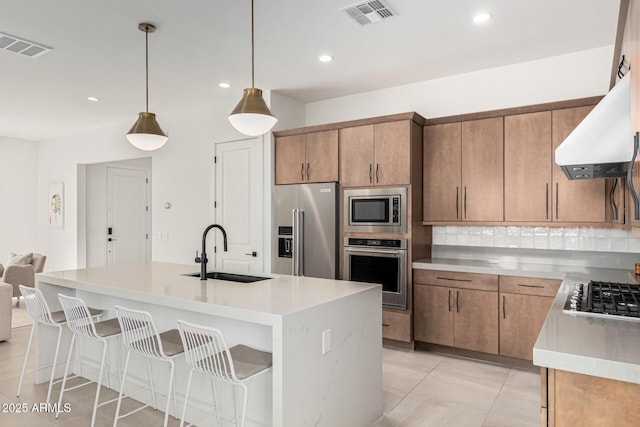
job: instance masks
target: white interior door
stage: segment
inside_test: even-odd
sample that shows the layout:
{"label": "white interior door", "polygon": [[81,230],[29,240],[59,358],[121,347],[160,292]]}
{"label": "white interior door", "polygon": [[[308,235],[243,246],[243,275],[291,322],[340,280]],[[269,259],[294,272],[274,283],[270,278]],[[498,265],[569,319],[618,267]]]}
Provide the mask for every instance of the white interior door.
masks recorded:
{"label": "white interior door", "polygon": [[215,222],[223,226],[227,232],[228,240],[228,252],[223,251],[221,234],[216,230],[211,231],[215,233],[216,248],[215,259],[217,268],[250,272],[258,272],[263,270],[263,213],[262,168],[263,152],[261,139],[254,139],[215,144],[215,157]]}
{"label": "white interior door", "polygon": [[108,167],[107,172],[107,266],[115,266],[124,264],[150,261],[150,251],[148,245],[148,209],[147,172],[142,170]]}

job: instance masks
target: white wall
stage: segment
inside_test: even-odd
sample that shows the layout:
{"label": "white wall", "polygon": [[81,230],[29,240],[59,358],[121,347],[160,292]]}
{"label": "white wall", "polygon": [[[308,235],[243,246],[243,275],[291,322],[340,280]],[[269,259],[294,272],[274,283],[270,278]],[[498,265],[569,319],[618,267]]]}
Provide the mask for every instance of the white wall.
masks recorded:
{"label": "white wall", "polygon": [[47,212],[42,215],[38,215],[37,204],[37,192],[38,154],[37,143],[34,142],[0,137],[0,263],[5,265],[10,252],[23,253],[37,251],[37,222],[41,221],[46,223],[48,219]]}
{"label": "white wall", "polygon": [[[226,118],[237,100],[229,99],[218,104],[172,113],[158,113],[158,120],[163,128],[169,135],[169,141],[161,150],[149,153],[137,150],[128,143],[124,135],[131,124],[125,123],[118,127],[109,128],[40,143],[38,154],[40,161],[40,171],[38,179],[38,213],[46,218],[47,208],[45,201],[48,183],[52,181],[61,181],[65,182],[66,208],[65,226],[63,230],[50,230],[44,221],[39,222],[37,241],[38,248],[49,256],[47,270],[71,269],[77,267],[77,245],[78,202],[77,195],[77,165],[116,161],[150,155],[152,166],[152,237],[155,231],[168,232],[168,241],[152,241],[152,260],[192,263],[202,231],[211,219],[209,205],[210,201],[211,175],[213,142],[239,139],[240,135],[231,127]],[[166,210],[162,207],[165,201],[171,202],[173,208]]]}
{"label": "white wall", "polygon": [[306,108],[306,125],[312,125],[364,118],[411,111],[415,111],[427,118],[432,118],[579,98],[602,95],[607,93],[613,57],[613,47],[609,46],[570,54],[447,77],[308,104]]}

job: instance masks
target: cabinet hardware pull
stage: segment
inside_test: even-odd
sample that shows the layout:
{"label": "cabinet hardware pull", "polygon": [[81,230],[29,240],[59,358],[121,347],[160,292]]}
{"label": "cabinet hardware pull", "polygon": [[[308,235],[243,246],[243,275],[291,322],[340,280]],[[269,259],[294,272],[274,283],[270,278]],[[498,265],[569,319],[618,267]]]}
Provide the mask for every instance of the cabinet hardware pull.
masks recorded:
{"label": "cabinet hardware pull", "polygon": [[472,280],[470,279],[458,279],[443,277],[435,277],[439,280],[455,281],[460,282],[472,282]]}
{"label": "cabinet hardware pull", "polygon": [[376,163],[376,183],[380,182],[379,181],[379,165],[380,164]]}
{"label": "cabinet hardware pull", "polygon": [[456,312],[459,312],[459,291],[456,291]]}
{"label": "cabinet hardware pull", "polygon": [[613,183],[610,190],[609,196],[610,204],[612,212],[611,219],[613,220],[618,220],[618,210],[615,199],[615,193],[618,183],[618,178],[617,178],[613,180]]}
{"label": "cabinet hardware pull", "polygon": [[373,183],[373,179],[372,172],[373,174],[372,165],[370,162],[369,169],[369,177],[370,183]]}
{"label": "cabinet hardware pull", "polygon": [[558,184],[556,181],[556,219],[558,219]]}
{"label": "cabinet hardware pull", "polygon": [[459,188],[460,187],[456,186],[456,219],[460,218],[459,217]]}
{"label": "cabinet hardware pull", "polygon": [[522,284],[518,284],[516,285],[520,287],[535,288],[544,288],[544,286],[540,285],[534,285]]}
{"label": "cabinet hardware pull", "polygon": [[304,163],[302,163],[301,166],[301,180],[304,181]]}
{"label": "cabinet hardware pull", "polygon": [[382,322],[382,326],[385,327],[389,327],[390,325],[391,324],[383,323]]}
{"label": "cabinet hardware pull", "polygon": [[307,181],[309,181],[310,177],[310,165],[308,161],[307,163],[306,173],[307,177]]}
{"label": "cabinet hardware pull", "polygon": [[451,312],[451,297],[452,293],[450,289],[448,292],[448,311]]}
{"label": "cabinet hardware pull", "polygon": [[546,219],[549,219],[549,185],[547,182],[546,187]]}
{"label": "cabinet hardware pull", "polygon": [[503,319],[506,319],[506,298],[503,294],[502,308],[503,314]]}
{"label": "cabinet hardware pull", "polygon": [[465,185],[464,190],[464,217],[466,220],[467,216],[467,188]]}

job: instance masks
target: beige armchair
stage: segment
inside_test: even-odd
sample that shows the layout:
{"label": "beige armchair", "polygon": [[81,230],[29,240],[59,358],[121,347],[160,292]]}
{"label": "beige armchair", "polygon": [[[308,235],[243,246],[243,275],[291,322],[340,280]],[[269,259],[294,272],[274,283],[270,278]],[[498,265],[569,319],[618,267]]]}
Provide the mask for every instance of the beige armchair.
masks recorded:
{"label": "beige armchair", "polygon": [[4,267],[0,263],[0,275],[5,283],[12,285],[13,289],[13,297],[17,297],[21,296],[18,286],[19,285],[30,287],[34,287],[35,281],[35,273],[39,273],[43,271],[46,260],[46,256],[38,253],[33,253],[32,262],[24,265],[14,264]]}

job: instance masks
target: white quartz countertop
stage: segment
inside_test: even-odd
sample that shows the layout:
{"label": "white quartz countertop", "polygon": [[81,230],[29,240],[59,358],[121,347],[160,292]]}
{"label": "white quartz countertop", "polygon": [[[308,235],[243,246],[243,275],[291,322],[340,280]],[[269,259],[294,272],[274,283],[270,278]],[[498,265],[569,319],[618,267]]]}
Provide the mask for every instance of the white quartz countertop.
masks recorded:
{"label": "white quartz countertop", "polygon": [[587,283],[591,280],[598,280],[625,283],[638,283],[635,274],[630,270],[604,269],[590,269],[589,273],[568,273],[555,299],[534,347],[533,358],[534,365],[635,383],[640,383],[640,321],[611,319],[580,315],[571,315],[563,312],[563,308],[573,283]]}
{"label": "white quartz countertop", "polygon": [[126,298],[166,306],[262,323],[272,323],[279,318],[320,305],[324,303],[359,293],[374,290],[381,292],[381,286],[365,283],[263,273],[234,272],[234,273],[268,277],[270,279],[251,283],[240,283],[218,280],[201,281],[198,277],[188,277],[183,274],[199,272],[199,265],[186,265],[158,262],[111,267],[103,267],[43,273],[37,274],[37,281],[69,288]]}

